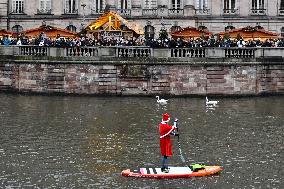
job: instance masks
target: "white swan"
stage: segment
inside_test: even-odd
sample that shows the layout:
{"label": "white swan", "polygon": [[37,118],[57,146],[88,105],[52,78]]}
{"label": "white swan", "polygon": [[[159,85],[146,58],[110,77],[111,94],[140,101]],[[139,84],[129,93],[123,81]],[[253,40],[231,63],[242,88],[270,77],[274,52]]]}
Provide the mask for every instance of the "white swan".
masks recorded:
{"label": "white swan", "polygon": [[158,96],[156,96],[157,100],[158,103],[162,104],[166,104],[168,100],[158,98],[160,97]]}
{"label": "white swan", "polygon": [[217,105],[219,101],[209,101],[206,95],[206,106],[216,106]]}

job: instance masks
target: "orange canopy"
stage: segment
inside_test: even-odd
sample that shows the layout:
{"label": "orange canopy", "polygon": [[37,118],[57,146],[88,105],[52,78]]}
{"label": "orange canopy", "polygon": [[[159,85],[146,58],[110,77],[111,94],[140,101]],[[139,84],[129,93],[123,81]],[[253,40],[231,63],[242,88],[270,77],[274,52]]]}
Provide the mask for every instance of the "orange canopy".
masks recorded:
{"label": "orange canopy", "polygon": [[209,37],[211,33],[206,30],[199,30],[193,27],[186,27],[188,28],[184,28],[180,30],[172,32],[171,35],[174,38],[179,38],[188,39],[193,38],[191,39],[201,38],[202,36],[202,35],[206,38],[208,38]]}
{"label": "orange canopy", "polygon": [[233,29],[229,31],[225,32],[220,32],[219,35],[223,38],[226,33],[229,34],[230,39],[231,38],[236,38],[239,36],[240,36],[245,40],[251,40],[258,39],[262,41],[266,40],[267,39],[274,39],[279,37],[279,34],[274,32],[267,31],[260,27],[252,27],[248,26],[243,28]]}
{"label": "orange canopy", "polygon": [[60,37],[74,37],[78,34],[76,32],[72,32],[68,30],[55,27],[51,26],[40,26],[40,27],[32,29],[26,30],[21,33],[28,37],[36,37],[40,35],[43,31],[45,33],[46,37],[54,38],[60,35]]}
{"label": "orange canopy", "polygon": [[13,33],[4,29],[0,29],[0,36],[5,36],[6,35],[11,36]]}

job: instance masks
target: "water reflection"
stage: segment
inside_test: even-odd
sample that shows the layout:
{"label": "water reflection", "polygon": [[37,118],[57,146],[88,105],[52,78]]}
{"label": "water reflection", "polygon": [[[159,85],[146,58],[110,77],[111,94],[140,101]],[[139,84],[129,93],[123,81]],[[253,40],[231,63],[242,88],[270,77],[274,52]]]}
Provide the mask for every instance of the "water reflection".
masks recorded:
{"label": "water reflection", "polygon": [[[0,188],[170,188],[213,188],[280,188],[282,182],[283,172],[281,166],[283,157],[284,109],[281,105],[284,101],[284,97],[228,98],[222,99],[218,107],[211,111],[207,111],[202,98],[171,98],[166,105],[157,104],[156,99],[152,97],[69,97],[43,96],[27,96],[7,94],[0,94],[0,116],[1,126],[0,151],[1,165]],[[200,178],[169,180],[157,180],[125,178],[120,176],[121,170],[127,168],[135,168],[139,166],[159,166],[160,162],[158,130],[157,126],[161,119],[161,113],[169,112],[172,118],[179,117],[179,128],[182,152],[188,164],[194,162],[223,165],[224,169],[220,175]],[[183,165],[178,154],[177,142],[173,138],[173,146],[174,156],[170,158],[170,165]]]}

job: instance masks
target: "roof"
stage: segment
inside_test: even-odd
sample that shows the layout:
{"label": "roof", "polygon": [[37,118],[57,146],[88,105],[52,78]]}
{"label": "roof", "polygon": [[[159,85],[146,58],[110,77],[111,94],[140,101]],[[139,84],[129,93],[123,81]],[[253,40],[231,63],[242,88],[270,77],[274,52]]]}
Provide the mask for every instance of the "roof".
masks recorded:
{"label": "roof", "polygon": [[118,14],[114,12],[110,11],[106,13],[105,13],[96,20],[89,24],[86,28],[86,30],[99,30],[99,28],[103,27],[105,31],[116,30],[121,30],[120,27],[121,24],[123,24],[127,26],[128,28],[132,30],[139,35],[144,34],[144,32],[140,25],[134,22],[127,21],[127,20],[123,18]]}
{"label": "roof", "polygon": [[10,36],[14,33],[12,32],[8,31],[4,29],[0,29],[0,36],[6,35]]}
{"label": "roof", "polygon": [[64,29],[59,28],[52,26],[46,25],[48,26],[40,26],[40,27],[27,30],[23,31],[22,33],[26,36],[31,37],[38,36],[43,32],[44,32],[46,36],[52,38],[57,37],[58,33],[61,37],[73,37],[78,34],[77,33]]}
{"label": "roof", "polygon": [[179,37],[186,38],[200,38],[202,34],[203,35],[208,36],[211,34],[209,31],[205,30],[198,30],[197,28],[193,27],[187,27],[180,30],[176,31],[175,31],[171,33],[171,36],[175,38]]}
{"label": "roof", "polygon": [[231,31],[224,32],[220,32],[219,35],[222,36],[224,36],[226,32],[227,33],[229,34],[230,38],[237,38],[238,35],[245,39],[253,39],[257,38],[262,39],[274,38],[278,38],[279,36],[279,34],[275,32],[273,32],[267,31],[260,27],[253,27],[249,26],[247,27],[240,28],[229,30]]}

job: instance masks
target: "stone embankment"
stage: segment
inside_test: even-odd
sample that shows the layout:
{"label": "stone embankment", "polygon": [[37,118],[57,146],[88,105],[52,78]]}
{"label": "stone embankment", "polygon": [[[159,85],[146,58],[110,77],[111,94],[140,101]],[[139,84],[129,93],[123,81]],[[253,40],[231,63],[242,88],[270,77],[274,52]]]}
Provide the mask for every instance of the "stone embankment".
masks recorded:
{"label": "stone embankment", "polygon": [[62,48],[27,46],[17,46],[5,47],[1,46],[0,51],[0,91],[7,91],[49,94],[53,93],[95,95],[154,95],[158,94],[175,96],[182,95],[247,95],[284,94],[284,49],[280,48],[187,48],[165,49],[154,49],[147,47],[88,47]]}

